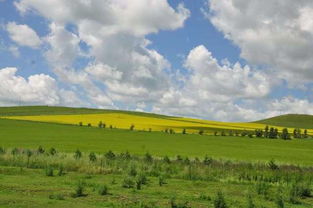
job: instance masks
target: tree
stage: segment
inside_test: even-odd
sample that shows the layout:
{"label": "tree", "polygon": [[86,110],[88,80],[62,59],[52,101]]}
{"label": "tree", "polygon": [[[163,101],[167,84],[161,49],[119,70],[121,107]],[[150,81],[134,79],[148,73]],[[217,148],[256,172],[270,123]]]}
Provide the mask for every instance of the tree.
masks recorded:
{"label": "tree", "polygon": [[274,139],[275,137],[275,129],[272,127],[271,127],[268,134],[268,138]]}
{"label": "tree", "polygon": [[285,127],[282,131],[281,138],[285,140],[290,139],[290,135],[289,135],[287,127],[286,129]]}
{"label": "tree", "polygon": [[182,131],[182,134],[186,134],[186,130],[185,127]]}
{"label": "tree", "polygon": [[199,131],[199,135],[203,135],[204,131],[202,129],[200,130]]}
{"label": "tree", "polygon": [[99,128],[103,128],[103,122],[101,120],[98,124],[98,126]]}
{"label": "tree", "polygon": [[130,130],[133,131],[135,127],[133,123],[132,125],[131,123]]}
{"label": "tree", "polygon": [[267,125],[264,130],[264,137],[267,138],[269,137],[269,126]]}
{"label": "tree", "polygon": [[304,130],[304,135],[303,136],[304,138],[308,138],[307,129]]}
{"label": "tree", "polygon": [[256,137],[260,137],[259,138],[263,136],[263,130],[261,129],[256,129],[255,132]]}

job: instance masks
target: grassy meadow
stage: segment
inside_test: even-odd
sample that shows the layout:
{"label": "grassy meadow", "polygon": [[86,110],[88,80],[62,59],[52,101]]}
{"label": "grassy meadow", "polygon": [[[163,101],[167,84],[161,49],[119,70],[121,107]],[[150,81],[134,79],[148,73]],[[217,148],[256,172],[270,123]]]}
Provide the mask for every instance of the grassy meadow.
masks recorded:
{"label": "grassy meadow", "polygon": [[[310,136],[306,138],[292,138],[288,140],[251,137],[247,136],[214,136],[213,132],[264,129],[265,123],[228,123],[123,111],[85,109],[37,106],[24,107],[0,108],[0,207],[133,207],[144,208],[167,207],[171,208],[204,207],[225,208],[229,207],[250,208],[295,207],[304,208],[313,206],[313,140]],[[291,134],[294,127],[300,126],[291,125],[290,119],[295,116],[272,121],[279,130],[286,126]],[[98,128],[99,120],[106,124],[106,128]],[[165,129],[173,129],[176,133],[164,133]],[[301,129],[308,128],[311,135],[310,123]],[[203,130],[204,134],[199,136],[199,130]],[[182,134],[182,129],[186,129],[186,134]],[[130,130],[130,125],[134,125],[134,129]],[[287,120],[290,125],[285,125]],[[79,122],[84,123],[80,127]]]}

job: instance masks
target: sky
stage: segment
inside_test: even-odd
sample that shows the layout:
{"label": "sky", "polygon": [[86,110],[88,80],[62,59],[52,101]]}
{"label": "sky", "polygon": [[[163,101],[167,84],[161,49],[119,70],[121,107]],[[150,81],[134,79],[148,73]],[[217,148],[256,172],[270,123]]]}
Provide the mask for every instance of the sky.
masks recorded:
{"label": "sky", "polygon": [[133,110],[222,121],[251,121],[288,113],[313,114],[313,2],[309,0],[249,0],[66,0],[0,0],[0,106],[31,105],[44,105]]}

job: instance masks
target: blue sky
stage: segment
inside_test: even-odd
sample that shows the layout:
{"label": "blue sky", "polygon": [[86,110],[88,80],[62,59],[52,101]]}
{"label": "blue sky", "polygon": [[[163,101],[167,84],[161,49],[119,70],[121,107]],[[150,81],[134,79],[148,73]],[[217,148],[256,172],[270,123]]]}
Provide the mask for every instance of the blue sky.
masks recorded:
{"label": "blue sky", "polygon": [[[312,94],[313,62],[309,56],[303,55],[312,52],[313,28],[312,3],[308,0],[297,6],[291,14],[275,14],[274,10],[269,9],[265,12],[264,4],[272,9],[271,1],[261,4],[256,0],[244,3],[238,0],[217,1],[219,0],[179,1],[154,0],[148,3],[143,0],[127,1],[104,1],[94,0],[87,3],[83,1],[70,1],[66,3],[60,0],[53,1],[19,0],[15,1],[4,0],[0,2],[0,76],[1,82],[0,105],[60,105],[126,109],[221,120],[252,120],[284,113],[312,113]],[[294,3],[277,0],[277,9],[284,11],[294,7]],[[293,26],[286,26],[285,22],[296,22]],[[47,13],[46,8],[52,8]]]}

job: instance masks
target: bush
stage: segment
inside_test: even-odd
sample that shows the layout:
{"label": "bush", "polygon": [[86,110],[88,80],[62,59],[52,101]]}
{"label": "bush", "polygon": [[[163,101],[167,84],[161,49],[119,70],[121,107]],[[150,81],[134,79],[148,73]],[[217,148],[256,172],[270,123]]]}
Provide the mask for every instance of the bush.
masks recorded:
{"label": "bush", "polygon": [[95,162],[97,159],[96,154],[93,152],[92,151],[89,155],[89,159],[91,162]]}
{"label": "bush", "polygon": [[90,127],[93,125],[90,123],[88,123],[87,126]]}
{"label": "bush", "polygon": [[6,151],[5,150],[3,147],[0,147],[0,154],[5,154]]}
{"label": "bush", "polygon": [[47,166],[45,170],[46,177],[47,176],[51,177],[54,176],[54,171],[52,167],[51,166]]}
{"label": "bush", "polygon": [[146,152],[144,159],[145,161],[150,163],[153,162],[153,158],[151,154],[147,153]]}
{"label": "bush", "polygon": [[79,122],[79,126],[83,126],[83,122]]}
{"label": "bush", "polygon": [[49,154],[53,156],[54,155],[57,153],[56,149],[52,147],[51,149],[50,147]]}
{"label": "bush", "polygon": [[125,188],[133,188],[135,184],[134,180],[132,178],[128,177],[124,178],[124,179],[122,183],[122,187]]}
{"label": "bush", "polygon": [[37,150],[38,154],[43,154],[45,151],[43,147],[41,146],[39,146]]}
{"label": "bush", "polygon": [[60,176],[64,175],[64,169],[63,165],[60,165],[58,171],[58,176]]}
{"label": "bush", "polygon": [[84,186],[85,186],[83,182],[81,181],[79,181],[76,186],[75,191],[72,195],[72,197],[82,197],[87,195],[85,194],[84,193]]}
{"label": "bush", "polygon": [[74,154],[74,157],[76,160],[81,158],[82,156],[82,155],[81,151],[77,149]]}
{"label": "bush", "polygon": [[101,195],[108,195],[109,194],[108,191],[108,186],[106,185],[100,185],[98,189],[98,194]]}
{"label": "bush", "polygon": [[200,129],[198,133],[200,134],[198,135],[203,135],[204,133],[205,132],[201,129],[201,131]]}
{"label": "bush", "polygon": [[133,131],[135,127],[133,123],[130,127],[130,130]]}
{"label": "bush", "polygon": [[116,156],[115,155],[110,149],[106,154],[105,152],[105,157],[108,159],[115,159]]}
{"label": "bush", "polygon": [[279,167],[275,162],[273,159],[269,161],[268,166],[271,170],[278,170],[279,168]]}
{"label": "bush", "polygon": [[214,200],[214,208],[226,208],[228,207],[225,200],[223,193],[219,191],[216,196]]}
{"label": "bush", "polygon": [[162,185],[166,184],[165,177],[163,176],[159,176],[158,179],[159,186],[164,186]]}
{"label": "bush", "polygon": [[166,156],[163,158],[163,162],[167,163],[168,164],[171,162],[168,156]]}
{"label": "bush", "polygon": [[11,151],[11,153],[13,156],[18,154],[19,152],[20,151],[16,148],[13,148]]}
{"label": "bush", "polygon": [[98,126],[99,128],[103,128],[103,122],[101,120],[98,124]]}

